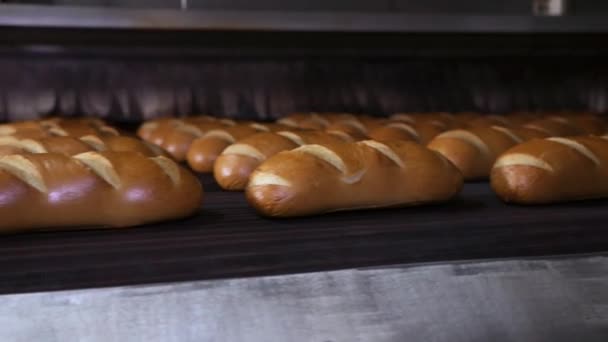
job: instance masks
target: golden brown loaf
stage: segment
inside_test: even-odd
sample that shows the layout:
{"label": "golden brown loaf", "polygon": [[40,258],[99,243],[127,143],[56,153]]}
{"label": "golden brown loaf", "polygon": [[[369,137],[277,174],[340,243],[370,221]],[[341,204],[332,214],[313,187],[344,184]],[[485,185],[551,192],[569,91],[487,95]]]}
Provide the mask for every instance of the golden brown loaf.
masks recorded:
{"label": "golden brown loaf", "polygon": [[512,129],[498,126],[486,127],[480,127],[447,131],[434,138],[428,145],[429,148],[440,153],[452,162],[462,173],[466,180],[483,179],[488,177],[493,164],[497,157],[512,146],[535,137],[544,137],[543,132],[530,129]]}
{"label": "golden brown loaf", "polygon": [[4,194],[0,203],[0,232],[23,231],[54,227],[82,227],[97,226],[123,227],[183,217],[196,212],[202,201],[202,187],[195,177],[166,157],[149,158],[134,152],[87,152],[71,157],[54,153],[13,155],[0,157],[0,194]]}
{"label": "golden brown loaf", "polygon": [[345,133],[339,134],[333,134],[316,131],[285,131],[276,133],[259,133],[243,139],[225,149],[217,159],[214,165],[214,176],[219,185],[226,190],[244,190],[251,172],[266,159],[280,152],[292,149],[305,144],[313,143],[322,145],[335,142],[352,141]]}
{"label": "golden brown loaf", "polygon": [[535,139],[514,147],[499,157],[494,166],[491,173],[491,185],[498,196],[504,201],[523,204],[537,204],[608,197],[608,146],[608,140],[598,137],[555,137],[544,139]]}
{"label": "golden brown loaf", "polygon": [[284,151],[270,158],[260,165],[252,174],[246,189],[246,195],[250,204],[262,215],[276,217],[302,216],[342,210],[416,205],[425,203],[445,201],[456,195],[462,187],[462,175],[453,165],[439,154],[413,142],[395,141],[384,144],[373,140],[368,140],[355,143],[338,142],[324,145],[305,145],[290,151]]}

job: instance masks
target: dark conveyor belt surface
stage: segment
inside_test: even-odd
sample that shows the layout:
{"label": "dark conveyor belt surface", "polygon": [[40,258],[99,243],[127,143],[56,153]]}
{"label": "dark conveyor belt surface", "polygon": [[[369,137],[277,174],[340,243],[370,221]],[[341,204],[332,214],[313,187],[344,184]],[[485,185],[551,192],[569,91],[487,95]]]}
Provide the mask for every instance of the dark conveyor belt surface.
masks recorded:
{"label": "dark conveyor belt surface", "polygon": [[10,293],[180,281],[302,272],[417,262],[506,257],[515,257],[608,251],[608,200],[535,207],[506,206],[496,199],[486,183],[468,184],[459,199],[449,203],[425,207],[357,212],[345,212],[306,218],[275,220],[260,218],[247,204],[242,193],[219,192],[208,178],[203,178],[207,192],[204,205],[199,215],[184,220],[129,229],[50,232],[0,236],[0,293]]}

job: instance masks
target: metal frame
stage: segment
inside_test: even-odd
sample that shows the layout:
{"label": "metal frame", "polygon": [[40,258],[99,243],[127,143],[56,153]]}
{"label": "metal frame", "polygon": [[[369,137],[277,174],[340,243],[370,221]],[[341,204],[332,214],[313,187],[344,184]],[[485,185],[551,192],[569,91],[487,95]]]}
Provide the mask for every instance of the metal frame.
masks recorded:
{"label": "metal frame", "polygon": [[477,15],[418,15],[398,13],[328,12],[262,11],[203,11],[172,9],[126,9],[91,7],[50,6],[40,5],[0,5],[0,26],[9,27],[42,27],[112,29],[234,31],[282,31],[329,32],[399,32],[403,33],[430,32],[446,32],[467,33],[486,32],[509,33],[561,33],[608,32],[608,21],[602,16],[575,16],[553,17]]}

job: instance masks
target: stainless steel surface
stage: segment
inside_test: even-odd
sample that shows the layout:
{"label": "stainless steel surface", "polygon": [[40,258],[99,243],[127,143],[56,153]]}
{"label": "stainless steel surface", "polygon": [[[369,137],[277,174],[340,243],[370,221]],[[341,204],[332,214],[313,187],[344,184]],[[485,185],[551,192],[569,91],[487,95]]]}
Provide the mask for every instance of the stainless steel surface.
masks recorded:
{"label": "stainless steel surface", "polygon": [[451,342],[468,341],[516,342],[529,341],[608,341],[608,258],[604,256],[580,256],[569,259],[536,259],[443,264],[414,265],[266,277],[72,291],[0,296],[0,341],[226,341],[290,341],[294,342],[419,341]]}
{"label": "stainless steel surface", "polygon": [[566,16],[558,18],[511,15],[482,15],[412,14],[380,12],[284,11],[250,11],[194,10],[184,11],[177,9],[138,9],[56,6],[16,5],[0,5],[0,26],[33,27],[102,28],[134,29],[197,30],[265,30],[288,31],[346,31],[395,32],[509,32],[513,33],[556,32],[608,32],[608,21],[601,16]]}

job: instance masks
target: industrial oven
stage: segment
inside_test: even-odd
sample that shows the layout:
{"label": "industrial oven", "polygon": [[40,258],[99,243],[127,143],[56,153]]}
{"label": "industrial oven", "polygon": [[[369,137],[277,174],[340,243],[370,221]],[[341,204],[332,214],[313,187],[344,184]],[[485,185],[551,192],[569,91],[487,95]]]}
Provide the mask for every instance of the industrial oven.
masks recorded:
{"label": "industrial oven", "polygon": [[[211,176],[200,175],[206,194],[199,214],[182,220],[121,230],[57,231],[9,235],[0,237],[0,340],[64,341],[68,340],[249,341],[572,341],[605,341],[608,337],[606,309],[608,203],[602,200],[529,207],[502,204],[484,181],[468,183],[455,201],[431,206],[342,213],[285,220],[261,219],[247,204],[242,193],[221,191]],[[511,2],[389,1],[237,2],[193,1],[120,1],[86,5],[68,1],[0,4],[0,117],[4,122],[48,116],[95,116],[126,130],[135,130],[144,119],[205,114],[234,119],[273,121],[289,113],[301,111],[339,111],[383,117],[396,112],[476,112],[500,114],[516,111],[588,111],[603,113],[608,109],[608,8],[601,1]]]}

